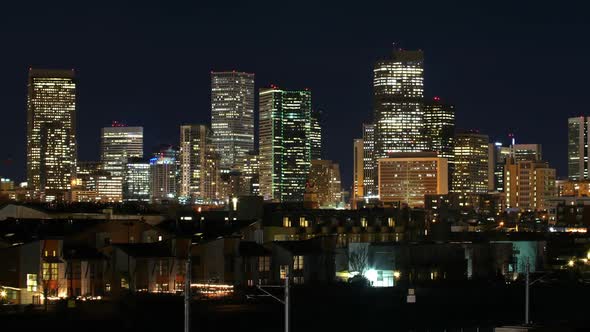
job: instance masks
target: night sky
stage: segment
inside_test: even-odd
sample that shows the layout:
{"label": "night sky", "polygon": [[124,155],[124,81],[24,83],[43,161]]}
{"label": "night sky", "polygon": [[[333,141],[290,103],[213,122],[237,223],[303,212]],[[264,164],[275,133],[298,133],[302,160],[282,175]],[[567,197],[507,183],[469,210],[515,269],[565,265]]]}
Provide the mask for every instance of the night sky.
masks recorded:
{"label": "night sky", "polygon": [[372,68],[375,60],[390,56],[393,42],[406,49],[422,49],[425,53],[425,88],[427,97],[438,96],[456,106],[458,128],[477,129],[495,139],[507,141],[507,133],[514,132],[519,143],[542,143],[545,157],[561,176],[566,176],[567,117],[590,113],[587,100],[590,74],[589,9],[561,2],[558,9],[535,2],[507,7],[449,5],[447,1],[413,5],[356,3],[354,7],[324,7],[303,1],[267,3],[263,6],[205,7],[194,5],[121,2],[112,6],[100,1],[93,6],[55,1],[27,1],[20,4],[2,4],[0,12],[0,111],[2,115],[0,175],[24,182],[26,162],[26,87],[28,67],[75,68],[78,76],[77,132],[79,160],[99,160],[99,129],[115,120],[144,127],[146,154],[162,143],[177,144],[180,123],[210,123],[210,70],[235,70],[255,72],[257,89],[273,83],[284,89],[311,88],[314,108],[324,110],[324,158],[340,161],[343,181],[348,188],[352,178],[352,141],[361,135],[361,123],[372,118]]}

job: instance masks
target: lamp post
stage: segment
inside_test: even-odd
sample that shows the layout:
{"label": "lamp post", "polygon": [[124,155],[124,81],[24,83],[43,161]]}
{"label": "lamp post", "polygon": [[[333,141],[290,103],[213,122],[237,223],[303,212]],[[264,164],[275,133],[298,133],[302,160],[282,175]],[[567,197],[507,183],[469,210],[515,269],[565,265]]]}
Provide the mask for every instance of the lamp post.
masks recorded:
{"label": "lamp post", "polygon": [[185,272],[185,283],[184,306],[184,332],[190,332],[190,307],[191,285],[191,251],[192,243],[189,243],[189,247],[188,256],[186,263]]}
{"label": "lamp post", "polygon": [[283,300],[273,295],[264,289],[263,289],[261,285],[257,285],[257,288],[262,291],[266,295],[258,295],[261,296],[266,296],[271,297],[280,303],[284,305],[285,323],[285,332],[291,332],[290,326],[291,326],[290,322],[291,318],[290,311],[290,270],[288,265],[286,269],[285,283],[284,286],[264,286],[269,287],[279,288],[284,287],[284,298]]}

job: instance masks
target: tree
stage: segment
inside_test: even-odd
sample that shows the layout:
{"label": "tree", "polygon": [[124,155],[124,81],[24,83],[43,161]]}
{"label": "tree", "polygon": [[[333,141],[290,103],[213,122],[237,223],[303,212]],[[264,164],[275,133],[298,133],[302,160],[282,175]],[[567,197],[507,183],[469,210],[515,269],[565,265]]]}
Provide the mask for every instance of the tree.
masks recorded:
{"label": "tree", "polygon": [[348,256],[349,270],[351,272],[358,272],[358,274],[363,275],[368,269],[368,245],[364,243],[351,243],[347,252]]}

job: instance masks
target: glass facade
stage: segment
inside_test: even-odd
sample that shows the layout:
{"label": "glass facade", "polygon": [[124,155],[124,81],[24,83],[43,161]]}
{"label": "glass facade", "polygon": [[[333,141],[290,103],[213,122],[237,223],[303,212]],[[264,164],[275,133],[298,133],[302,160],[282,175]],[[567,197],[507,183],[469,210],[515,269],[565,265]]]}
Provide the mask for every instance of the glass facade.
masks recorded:
{"label": "glass facade", "polygon": [[112,127],[106,127],[101,129],[101,158],[103,170],[109,172],[114,177],[123,177],[125,170],[125,164],[129,158],[143,158],[143,127],[128,127],[114,123]]}
{"label": "glass facade", "polygon": [[322,139],[321,116],[321,112],[316,110],[312,112],[311,117],[311,129],[310,133],[311,155],[311,160],[318,160],[322,159]]}
{"label": "glass facade", "polygon": [[588,180],[589,176],[588,171],[589,167],[588,163],[590,140],[588,133],[588,125],[589,117],[580,116],[582,117],[568,118],[568,178],[571,180]]}
{"label": "glass facade", "polygon": [[123,189],[123,200],[126,202],[150,202],[150,164],[138,158],[131,158],[126,162]]}
{"label": "glass facade", "polygon": [[307,177],[309,173],[311,154],[310,132],[311,128],[311,91],[286,91],[272,88],[270,89],[261,89],[259,97],[260,124],[259,128],[260,150],[260,193],[267,200],[272,200],[284,202],[291,201],[303,201]]}
{"label": "glass facade", "polygon": [[395,50],[391,59],[379,61],[375,66],[373,83],[374,91],[374,100],[375,114],[374,118],[375,130],[375,158],[383,158],[394,152],[421,152],[427,150],[427,141],[424,134],[423,83],[423,55],[422,51]]}
{"label": "glass facade", "polygon": [[220,157],[220,167],[224,169],[241,169],[240,160],[250,151],[254,150],[254,87],[255,77],[253,73],[233,72],[211,72],[211,126],[213,133],[213,140]]}
{"label": "glass facade", "polygon": [[27,118],[27,182],[35,198],[49,201],[57,199],[63,199],[65,192],[71,188],[71,180],[75,176],[76,158],[76,130],[75,126],[76,106],[76,89],[75,74],[73,70],[50,70],[30,69],[28,77]]}

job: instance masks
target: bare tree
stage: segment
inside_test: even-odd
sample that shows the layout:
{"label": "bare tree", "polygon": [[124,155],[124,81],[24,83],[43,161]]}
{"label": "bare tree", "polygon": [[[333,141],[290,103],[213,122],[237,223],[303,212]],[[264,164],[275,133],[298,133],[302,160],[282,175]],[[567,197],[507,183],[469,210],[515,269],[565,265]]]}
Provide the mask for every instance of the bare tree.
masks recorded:
{"label": "bare tree", "polygon": [[368,269],[368,246],[364,244],[350,244],[347,252],[349,267],[350,272],[357,272],[362,276]]}

